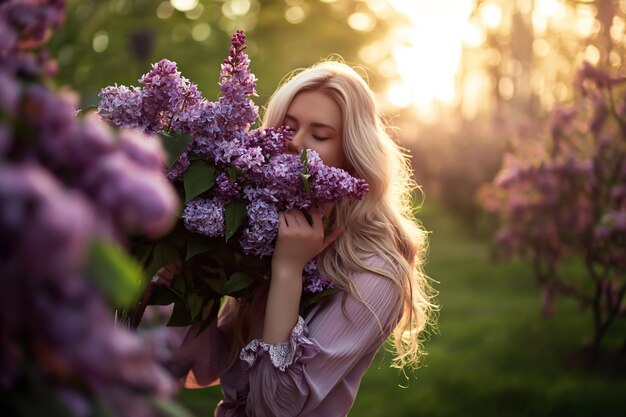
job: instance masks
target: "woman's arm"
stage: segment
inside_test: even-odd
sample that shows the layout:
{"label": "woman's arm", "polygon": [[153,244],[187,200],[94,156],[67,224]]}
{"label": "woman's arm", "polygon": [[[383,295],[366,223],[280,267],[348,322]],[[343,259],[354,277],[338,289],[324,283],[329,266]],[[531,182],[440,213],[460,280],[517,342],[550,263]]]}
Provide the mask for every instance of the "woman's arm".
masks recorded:
{"label": "woman's arm", "polygon": [[[362,298],[362,302],[351,295],[347,296],[344,305],[342,295],[338,294],[314,314],[307,324],[300,317],[286,342],[272,345],[256,339],[242,350],[241,358],[248,366],[250,392],[246,404],[247,415],[251,417],[283,417],[301,415],[345,415],[352,405],[362,376],[377,351],[398,321],[398,306],[400,295],[395,284],[387,278],[368,272],[353,274],[353,281]],[[377,267],[385,268],[382,262],[377,262]]]}
{"label": "woman's arm", "polygon": [[300,210],[292,210],[279,214],[280,223],[278,235],[272,259],[272,274],[266,309],[263,334],[263,341],[270,344],[282,343],[286,341],[298,319],[298,312],[302,289],[302,274],[305,264],[316,256],[339,236],[341,229],[335,229],[328,236],[324,235],[322,213],[318,208],[310,209],[311,225]]}

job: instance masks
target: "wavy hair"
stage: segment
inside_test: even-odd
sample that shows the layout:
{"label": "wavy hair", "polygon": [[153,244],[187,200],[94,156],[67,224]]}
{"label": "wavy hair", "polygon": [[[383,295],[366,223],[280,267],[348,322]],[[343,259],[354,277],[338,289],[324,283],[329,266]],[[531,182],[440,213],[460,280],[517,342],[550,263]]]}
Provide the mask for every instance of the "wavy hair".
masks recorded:
{"label": "wavy hair", "polygon": [[[320,91],[333,99],[341,107],[343,123],[343,149],[352,175],[367,180],[370,190],[362,200],[347,200],[337,203],[329,217],[334,226],[341,226],[343,231],[339,238],[318,256],[318,265],[322,273],[330,277],[337,286],[362,300],[351,278],[352,273],[365,270],[377,273],[393,281],[401,295],[398,301],[396,317],[401,317],[390,338],[395,352],[392,367],[417,367],[423,352],[423,342],[432,330],[436,329],[436,313],[438,306],[433,303],[436,293],[423,270],[423,266],[427,251],[427,233],[413,215],[415,191],[422,192],[413,179],[409,156],[406,151],[397,145],[387,132],[387,127],[376,105],[373,94],[365,80],[350,66],[336,61],[323,61],[309,68],[292,73],[270,99],[264,113],[263,127],[274,127],[282,125],[288,108],[296,95],[304,91]],[[380,256],[389,267],[385,269],[373,269],[362,260],[373,255]]]}

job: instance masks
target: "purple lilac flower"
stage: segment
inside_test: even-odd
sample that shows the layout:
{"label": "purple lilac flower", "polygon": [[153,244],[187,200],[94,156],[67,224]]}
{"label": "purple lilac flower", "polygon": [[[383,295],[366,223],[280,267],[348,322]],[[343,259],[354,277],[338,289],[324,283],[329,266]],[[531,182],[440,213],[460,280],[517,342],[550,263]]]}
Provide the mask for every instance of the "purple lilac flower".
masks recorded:
{"label": "purple lilac flower", "polygon": [[200,94],[196,86],[190,83],[188,79],[182,77],[175,63],[166,59],[162,60],[153,65],[152,70],[140,78],[139,82],[145,84],[142,94],[142,110],[146,128],[154,132],[158,132],[167,127],[185,106],[195,106],[200,100]]}
{"label": "purple lilac flower", "polygon": [[260,171],[265,161],[265,158],[260,147],[247,147],[249,148],[244,148],[242,153],[238,157],[232,161],[232,165],[237,169],[245,171],[250,170],[256,172]]}
{"label": "purple lilac flower", "polygon": [[166,155],[157,137],[147,135],[139,131],[132,129],[120,129],[119,140],[121,150],[125,152],[128,157],[138,165],[148,170],[159,172],[162,170],[165,163]]}
{"label": "purple lilac flower", "polygon": [[19,39],[20,48],[36,46],[42,43],[49,34],[50,29],[58,26],[62,23],[64,16],[65,0],[48,0],[46,1],[7,1],[0,4],[0,15],[7,26],[11,28],[13,32]]}
{"label": "purple lilac flower", "polygon": [[186,171],[190,164],[188,157],[188,152],[184,151],[172,166],[166,173],[167,177],[170,181],[178,181],[182,180],[184,172]]}
{"label": "purple lilac flower", "polygon": [[263,166],[261,172],[256,181],[260,186],[273,190],[273,195],[279,203],[279,210],[287,210],[296,207],[301,208],[310,207],[311,204],[310,199],[305,190],[301,178],[301,174],[303,167],[299,155],[287,154],[279,154],[270,158],[269,162]]}
{"label": "purple lilac flower", "polygon": [[120,230],[136,230],[144,232],[149,236],[156,236],[161,234],[170,227],[175,219],[172,215],[175,211],[178,203],[176,194],[165,178],[152,171],[148,171],[137,165],[122,153],[116,152],[99,160],[85,177],[82,185],[103,210],[107,213],[111,213]]}
{"label": "purple lilac flower", "polygon": [[201,138],[214,139],[216,134],[220,132],[220,128],[214,115],[214,111],[216,104],[203,99],[194,104],[187,104],[177,115],[172,122],[172,129],[176,131],[180,131],[191,135],[195,138]]}
{"label": "purple lilac flower", "polygon": [[84,257],[89,236],[95,231],[95,221],[90,203],[78,192],[64,190],[59,182],[47,170],[35,165],[14,166],[6,164],[0,167],[0,227],[2,231],[1,246],[4,254],[10,258],[19,256],[19,261],[32,270],[58,277],[70,268],[78,268]]}
{"label": "purple lilac flower", "polygon": [[310,293],[317,293],[330,288],[334,287],[333,281],[329,278],[321,274],[320,273],[317,266],[317,260],[313,259],[306,264],[303,273],[303,291]]}
{"label": "purple lilac flower", "polygon": [[230,199],[239,195],[241,190],[241,186],[236,182],[231,181],[226,173],[222,173],[216,177],[217,195],[225,199]]}
{"label": "purple lilac flower", "polygon": [[100,101],[98,107],[98,113],[106,120],[117,126],[144,128],[140,123],[142,119],[142,96],[141,89],[137,87],[116,86],[114,87],[110,86],[102,89],[99,94]]}
{"label": "purple lilac flower", "polygon": [[247,130],[256,120],[258,116],[258,109],[247,96],[256,95],[256,78],[249,70],[250,60],[244,52],[246,48],[244,31],[239,30],[231,37],[231,45],[228,58],[225,59],[220,72],[220,90],[222,94],[219,100],[219,106],[216,110],[215,115],[225,131]]}
{"label": "purple lilac flower", "polygon": [[26,120],[37,132],[40,136],[41,142],[41,146],[48,156],[55,159],[60,158],[64,147],[62,144],[71,136],[76,133],[75,112],[71,102],[53,93],[45,87],[41,85],[32,85],[25,90],[22,102],[23,116]]}
{"label": "purple lilac flower", "polygon": [[278,229],[280,224],[277,207],[273,204],[262,199],[258,199],[249,202],[247,206],[247,224],[243,230],[240,242],[242,249],[246,254],[258,256],[269,256],[273,251],[274,241],[278,233]]}
{"label": "purple lilac flower", "polygon": [[190,201],[186,206],[183,212],[182,218],[187,229],[193,232],[199,233],[208,236],[223,236],[225,231],[224,208],[224,200],[218,197],[209,199],[201,198],[197,198]]}
{"label": "purple lilac flower", "polygon": [[249,147],[260,147],[265,156],[268,157],[284,153],[288,142],[291,138],[292,134],[290,129],[286,126],[282,126],[277,128],[262,128],[252,131],[248,136],[246,145]]}
{"label": "purple lilac flower", "polygon": [[308,150],[308,160],[307,169],[311,177],[310,185],[314,195],[315,203],[319,205],[325,203],[347,198],[360,199],[368,192],[369,187],[365,180],[352,177],[345,171],[341,169],[324,165],[318,153],[312,150]]}
{"label": "purple lilac flower", "polygon": [[[20,86],[17,81],[4,71],[0,70],[0,109],[4,112],[10,115],[14,115],[17,111],[20,94]],[[2,39],[2,35],[0,31],[0,39]]]}
{"label": "purple lilac flower", "polygon": [[0,158],[4,158],[9,149],[11,145],[12,139],[10,135],[10,133],[7,127],[2,123],[0,123]]}
{"label": "purple lilac flower", "polygon": [[[0,43],[0,67],[8,70],[8,67],[12,67],[12,59],[17,53],[18,36],[13,28],[9,24],[4,17],[4,15],[0,12],[0,39],[3,39]],[[0,11],[6,7],[6,5],[0,5]]]}

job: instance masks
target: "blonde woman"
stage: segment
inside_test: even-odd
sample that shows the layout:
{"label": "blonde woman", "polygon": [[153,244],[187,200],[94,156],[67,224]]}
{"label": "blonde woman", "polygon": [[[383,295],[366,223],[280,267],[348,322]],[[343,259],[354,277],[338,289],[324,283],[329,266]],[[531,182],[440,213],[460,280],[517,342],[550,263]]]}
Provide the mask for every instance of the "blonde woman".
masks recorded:
{"label": "blonde woman", "polygon": [[[249,306],[231,298],[223,306],[216,324],[198,336],[191,329],[178,352],[179,363],[185,362],[186,386],[195,387],[222,384],[224,398],[215,411],[215,416],[346,416],[354,403],[360,381],[381,345],[390,337],[395,351],[394,365],[400,367],[416,365],[422,352],[421,342],[426,329],[433,321],[433,292],[422,270],[427,241],[425,232],[412,218],[411,195],[416,185],[411,178],[407,157],[388,135],[378,113],[372,92],[359,74],[344,63],[326,61],[304,70],[287,80],[270,99],[264,116],[264,127],[288,125],[293,132],[293,139],[288,146],[288,152],[299,152],[304,148],[316,150],[327,165],[343,168],[356,177],[366,179],[370,190],[363,200],[345,200],[323,210],[311,210],[312,225],[298,209],[281,213],[279,231],[272,259],[272,276],[268,287],[260,289]],[[304,318],[298,315],[304,265],[316,255],[321,273],[329,277],[340,291],[318,304]],[[169,282],[177,271],[175,267],[159,271],[163,281]],[[322,216],[327,216],[329,226],[324,230]]]}

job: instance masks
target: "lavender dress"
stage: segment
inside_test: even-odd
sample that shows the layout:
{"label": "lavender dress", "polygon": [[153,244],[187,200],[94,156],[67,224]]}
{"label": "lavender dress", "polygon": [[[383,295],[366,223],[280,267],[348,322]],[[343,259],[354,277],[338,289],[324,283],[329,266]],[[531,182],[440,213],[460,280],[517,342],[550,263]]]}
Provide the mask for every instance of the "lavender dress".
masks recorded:
{"label": "lavender dress", "polygon": [[[351,295],[346,298],[344,315],[342,308],[342,292],[335,294],[326,302],[316,306],[305,318],[299,317],[287,342],[272,346],[256,338],[241,350],[240,363],[227,370],[222,369],[226,361],[228,327],[221,324],[212,326],[197,337],[192,326],[181,346],[179,356],[193,362],[186,383],[186,387],[201,387],[222,383],[224,398],[215,410],[215,416],[222,417],[244,416],[267,417],[318,416],[331,417],[346,416],[353,404],[362,378],[378,350],[397,323],[397,305],[400,295],[397,288],[389,279],[370,272],[353,273],[353,282],[368,307]],[[378,257],[368,258],[367,263],[379,269],[386,267]]]}

